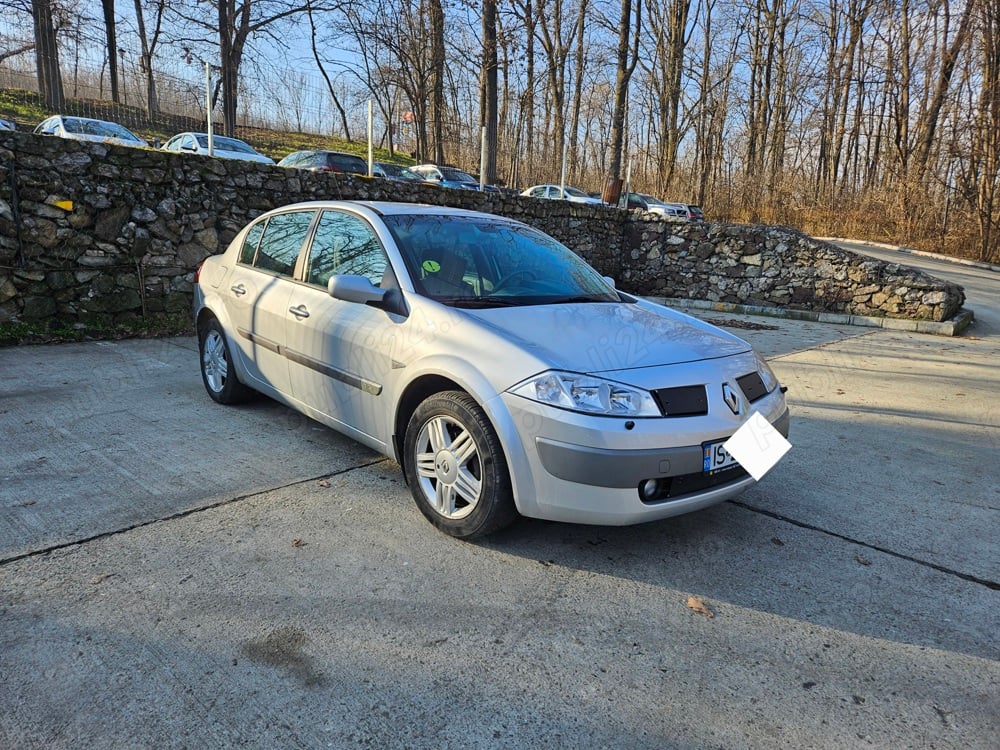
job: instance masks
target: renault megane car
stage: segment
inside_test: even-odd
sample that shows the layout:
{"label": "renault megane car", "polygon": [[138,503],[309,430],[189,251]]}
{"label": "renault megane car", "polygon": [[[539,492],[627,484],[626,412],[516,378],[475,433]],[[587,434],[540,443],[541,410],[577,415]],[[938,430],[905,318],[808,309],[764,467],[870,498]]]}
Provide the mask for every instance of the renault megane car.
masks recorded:
{"label": "renault megane car", "polygon": [[233,405],[257,390],[398,461],[420,511],[442,531],[462,539],[482,536],[510,524],[518,515],[588,524],[627,525],[694,511],[735,496],[756,481],[720,446],[755,412],[786,435],[790,418],[781,386],[768,365],[743,340],[703,322],[620,291],[564,245],[530,226],[499,216],[444,207],[384,202],[323,201],[290,205],[265,213],[240,231],[224,253],[208,258],[197,273],[194,302],[203,382],[211,399]]}

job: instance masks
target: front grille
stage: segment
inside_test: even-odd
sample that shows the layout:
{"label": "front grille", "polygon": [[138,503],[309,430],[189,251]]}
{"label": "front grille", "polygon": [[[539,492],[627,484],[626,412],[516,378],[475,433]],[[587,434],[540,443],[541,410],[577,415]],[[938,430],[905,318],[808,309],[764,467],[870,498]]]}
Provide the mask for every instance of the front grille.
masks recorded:
{"label": "front grille", "polygon": [[652,391],[653,396],[664,415],[668,417],[691,416],[700,416],[708,413],[708,405],[705,387],[702,385],[688,386],[658,389]]}
{"label": "front grille", "polygon": [[739,481],[750,475],[742,466],[737,464],[726,469],[710,474],[699,472],[660,479],[660,490],[654,498],[643,498],[640,491],[640,499],[644,504],[651,505],[666,501],[679,499],[705,490]]}
{"label": "front grille", "polygon": [[758,372],[753,372],[737,378],[737,381],[741,389],[750,403],[751,403],[767,395],[767,390],[761,377]]}

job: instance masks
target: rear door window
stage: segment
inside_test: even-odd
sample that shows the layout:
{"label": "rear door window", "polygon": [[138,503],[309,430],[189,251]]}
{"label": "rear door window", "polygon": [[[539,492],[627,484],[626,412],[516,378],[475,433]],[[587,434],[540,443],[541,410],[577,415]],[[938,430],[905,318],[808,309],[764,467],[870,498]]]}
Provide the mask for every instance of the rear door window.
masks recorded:
{"label": "rear door window", "polygon": [[315,211],[296,211],[272,216],[267,222],[253,264],[256,268],[283,276],[289,277],[293,276],[298,256],[307,237],[309,228],[315,215]]}

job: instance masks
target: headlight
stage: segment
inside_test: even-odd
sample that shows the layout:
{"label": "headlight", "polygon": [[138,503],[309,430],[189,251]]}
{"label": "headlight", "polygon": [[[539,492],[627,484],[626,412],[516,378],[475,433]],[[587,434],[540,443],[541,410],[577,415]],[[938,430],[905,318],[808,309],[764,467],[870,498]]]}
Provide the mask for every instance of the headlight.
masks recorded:
{"label": "headlight", "polygon": [[649,392],[612,381],[571,372],[549,371],[528,380],[510,389],[511,393],[542,403],[574,411],[610,416],[633,417],[651,417],[662,416],[659,408]]}
{"label": "headlight", "polygon": [[769,365],[757,352],[754,352],[756,363],[756,369],[761,378],[767,393],[771,393],[779,384],[778,379]]}

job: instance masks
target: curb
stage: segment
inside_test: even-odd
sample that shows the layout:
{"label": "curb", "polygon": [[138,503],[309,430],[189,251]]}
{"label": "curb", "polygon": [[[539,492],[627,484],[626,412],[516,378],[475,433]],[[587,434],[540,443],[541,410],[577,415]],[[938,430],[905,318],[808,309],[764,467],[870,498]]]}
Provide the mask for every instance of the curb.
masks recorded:
{"label": "curb", "polygon": [[913,332],[945,336],[958,336],[974,321],[974,311],[961,309],[951,320],[941,322],[808,311],[772,307],[676,298],[656,297],[644,297],[649,301],[672,308],[705,310],[795,320]]}
{"label": "curb", "polygon": [[891,244],[844,238],[822,237],[812,237],[816,240],[831,243],[843,242],[877,248],[924,257],[946,262],[973,267],[994,272],[1000,272],[1000,265],[997,265],[939,254]]}

